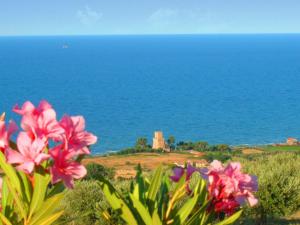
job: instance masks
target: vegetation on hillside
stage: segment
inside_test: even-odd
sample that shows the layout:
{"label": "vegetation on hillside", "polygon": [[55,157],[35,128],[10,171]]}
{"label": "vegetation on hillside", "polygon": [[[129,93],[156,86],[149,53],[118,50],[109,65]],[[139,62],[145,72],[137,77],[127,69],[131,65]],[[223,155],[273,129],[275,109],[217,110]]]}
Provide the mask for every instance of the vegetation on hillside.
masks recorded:
{"label": "vegetation on hillside", "polygon": [[248,215],[253,217],[261,224],[267,224],[268,219],[281,216],[288,216],[300,209],[300,154],[294,153],[284,153],[267,154],[263,154],[248,158],[233,158],[239,161],[244,165],[244,170],[249,173],[256,174],[258,178],[259,190],[257,194],[260,202],[258,207],[248,211]]}
{"label": "vegetation on hillside", "polygon": [[[229,145],[225,144],[209,145],[209,143],[204,141],[198,141],[194,142],[190,141],[187,142],[183,141],[175,142],[175,137],[170,135],[166,142],[167,146],[172,151],[180,152],[178,151],[185,151],[192,150],[200,152],[228,152],[232,151],[232,149]],[[123,149],[117,152],[111,153],[108,154],[111,155],[119,155],[130,154],[146,152],[153,152],[162,153],[165,151],[162,149],[152,149],[152,147],[148,142],[147,138],[143,137],[139,137],[136,141],[136,142],[135,146]]]}

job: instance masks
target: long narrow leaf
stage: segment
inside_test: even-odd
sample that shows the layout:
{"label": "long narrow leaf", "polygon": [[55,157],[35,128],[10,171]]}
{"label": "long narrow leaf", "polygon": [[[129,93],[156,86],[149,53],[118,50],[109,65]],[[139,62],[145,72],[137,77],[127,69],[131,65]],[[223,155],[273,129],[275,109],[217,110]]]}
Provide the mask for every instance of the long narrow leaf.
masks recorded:
{"label": "long narrow leaf", "polygon": [[198,225],[199,223],[199,219],[201,222],[206,215],[206,209],[208,205],[210,202],[211,201],[206,201],[196,212],[192,214],[192,216],[183,224],[186,225]]}
{"label": "long narrow leaf", "polygon": [[61,211],[56,213],[55,213],[41,221],[40,221],[39,225],[50,225],[57,220],[58,220],[58,219],[63,213],[63,211]]}
{"label": "long narrow leaf", "polygon": [[63,182],[58,182],[60,183],[56,183],[51,189],[50,188],[47,194],[47,198],[49,198],[55,195],[64,191],[65,190],[65,186],[64,186]]}
{"label": "long narrow leaf", "polygon": [[1,198],[2,196],[1,200],[2,204],[1,202],[2,211],[3,215],[5,215],[6,209],[7,203],[8,205],[9,192],[6,182],[3,182],[2,185],[2,194]]}
{"label": "long narrow leaf", "polygon": [[233,223],[241,216],[242,212],[242,210],[239,210],[239,211],[235,213],[229,217],[222,221],[216,224],[217,225],[228,225]]}
{"label": "long narrow leaf", "polygon": [[131,201],[132,199],[133,205],[136,209],[140,215],[142,219],[146,225],[152,225],[152,219],[147,209],[133,194],[129,194]]}
{"label": "long narrow leaf", "polygon": [[41,170],[34,173],[34,178],[35,184],[34,191],[32,196],[32,200],[30,204],[29,219],[31,218],[35,211],[39,209],[41,206],[45,198],[46,193],[48,185],[50,181],[50,176],[42,171]]}
{"label": "long narrow leaf", "polygon": [[25,221],[26,221],[27,215],[26,210],[25,212],[25,207],[22,200],[16,190],[10,182],[10,181],[7,177],[6,175],[4,178],[4,182],[6,182],[8,189],[12,195],[15,203],[20,213],[20,214]]}
{"label": "long narrow leaf", "polygon": [[61,194],[57,194],[52,197],[47,199],[41,206],[39,211],[35,214],[34,214],[32,218],[29,222],[29,225],[35,225],[33,224],[39,225],[41,220],[46,217],[50,217],[55,210],[57,209],[58,205],[59,201],[60,202],[64,195],[64,193],[59,193]]}
{"label": "long narrow leaf", "polygon": [[100,186],[105,196],[111,207],[115,210],[120,210],[121,212],[121,218],[125,220],[128,223],[126,224],[134,225],[138,225],[138,224],[135,218],[130,209],[126,203],[115,189],[110,183],[111,182],[107,181],[104,177],[101,177],[100,182],[99,180]]}
{"label": "long narrow leaf", "polygon": [[139,199],[144,205],[145,201],[145,195],[147,186],[143,176],[142,175],[142,171],[141,167],[138,167],[138,171],[136,172],[138,172],[136,178],[136,183],[138,184],[139,188]]}
{"label": "long narrow leaf", "polygon": [[0,217],[2,222],[6,225],[12,225],[12,223],[7,219],[9,218],[7,218],[1,213],[0,212]]}
{"label": "long narrow leaf", "polygon": [[32,188],[31,184],[29,180],[23,172],[18,172],[19,177],[22,178],[19,180],[23,181],[21,183],[21,188],[23,193],[25,194],[24,197],[26,197],[27,204],[28,202],[29,204],[32,196]]}
{"label": "long narrow leaf", "polygon": [[10,218],[12,213],[13,213],[13,208],[14,200],[12,195],[7,186],[6,182],[3,182],[2,185],[2,206],[1,204],[2,209],[1,213],[7,217],[8,218]]}
{"label": "long narrow leaf", "polygon": [[157,209],[155,210],[154,211],[152,215],[152,224],[155,225],[162,225],[162,222],[159,216]]}
{"label": "long narrow leaf", "polygon": [[5,174],[11,182],[13,188],[14,187],[17,191],[19,193],[21,193],[21,186],[19,178],[15,170],[11,165],[6,163],[6,161],[5,157],[1,151],[0,152],[0,166]]}
{"label": "long narrow leaf", "polygon": [[194,196],[187,201],[180,209],[175,216],[175,224],[179,224],[177,225],[183,224],[185,220],[186,220],[193,210],[199,199],[199,195],[200,181],[198,181],[194,192]]}
{"label": "long narrow leaf", "polygon": [[[169,177],[165,177],[163,183],[161,187],[161,191],[159,193],[160,197],[159,195],[158,207],[157,211],[160,216],[160,218],[161,218],[165,217],[163,216],[166,210],[167,204],[169,200],[169,186],[168,181],[169,183]],[[155,212],[154,210],[153,215]]]}
{"label": "long narrow leaf", "polygon": [[151,180],[148,193],[147,199],[154,201],[156,197],[156,195],[160,187],[162,180],[162,166],[161,166],[159,167],[158,167],[154,174],[154,175]]}

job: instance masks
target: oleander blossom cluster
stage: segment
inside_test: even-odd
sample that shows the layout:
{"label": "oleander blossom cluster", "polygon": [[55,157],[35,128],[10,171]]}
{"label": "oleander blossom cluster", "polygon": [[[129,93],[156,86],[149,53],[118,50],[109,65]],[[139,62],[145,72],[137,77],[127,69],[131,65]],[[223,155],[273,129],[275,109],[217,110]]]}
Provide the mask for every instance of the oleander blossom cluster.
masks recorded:
{"label": "oleander blossom cluster", "polygon": [[207,180],[207,185],[209,196],[208,196],[211,201],[211,205],[210,210],[213,210],[217,214],[221,213],[225,213],[226,215],[230,215],[237,211],[240,207],[248,203],[251,208],[259,202],[255,197],[253,193],[257,191],[258,189],[257,177],[242,173],[241,168],[241,164],[237,162],[231,162],[226,166],[222,165],[221,161],[214,160],[208,168],[203,168],[201,169],[193,167],[191,164],[187,164],[186,169],[181,167],[177,167],[173,169],[174,175],[169,178],[175,182],[178,182],[183,175],[186,175],[187,189],[189,194],[191,191],[188,185],[189,181],[191,177],[194,172],[199,172],[204,179]]}
{"label": "oleander blossom cluster", "polygon": [[233,162],[229,163],[225,168],[220,161],[214,160],[211,164],[209,169],[207,173],[208,183],[208,189],[210,197],[212,200],[212,204],[216,213],[220,213],[223,212],[229,215],[233,214],[239,207],[244,205],[248,203],[250,207],[255,206],[258,202],[253,193],[257,191],[258,189],[257,177],[242,173],[241,168],[241,164],[238,162]]}
{"label": "oleander blossom cluster", "polygon": [[6,127],[4,120],[0,120],[0,149],[6,156],[7,162],[15,166],[17,170],[23,171],[31,177],[36,167],[43,165],[47,165],[45,169],[51,174],[52,184],[60,182],[64,182],[65,186],[72,189],[74,184],[74,179],[80,179],[86,175],[86,169],[78,160],[82,156],[90,153],[89,146],[96,143],[97,137],[85,130],[85,119],[81,116],[71,116],[65,115],[59,122],[56,118],[56,113],[50,104],[46,101],[42,101],[36,108],[31,102],[26,101],[21,108],[16,105],[12,110],[21,116],[21,125],[22,131],[19,132],[16,140],[16,144],[11,144],[11,137],[13,133],[17,131],[17,125],[11,120]]}

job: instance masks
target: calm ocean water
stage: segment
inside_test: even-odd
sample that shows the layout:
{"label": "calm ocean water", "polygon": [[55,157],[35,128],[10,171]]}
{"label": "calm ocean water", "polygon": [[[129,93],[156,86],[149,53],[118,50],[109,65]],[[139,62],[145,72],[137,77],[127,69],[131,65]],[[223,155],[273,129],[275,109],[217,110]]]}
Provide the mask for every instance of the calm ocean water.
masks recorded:
{"label": "calm ocean water", "polygon": [[[257,144],[284,141],[287,136],[300,137],[300,35],[200,35],[198,36],[118,36],[84,37],[0,37],[0,111],[7,111],[9,117],[17,118],[11,111],[11,107],[17,103],[21,104],[26,100],[30,100],[37,104],[40,99],[46,99],[51,102],[60,117],[63,113],[84,115],[87,122],[87,129],[99,136],[99,142],[92,151],[98,153],[134,145],[136,137],[146,136],[150,141],[154,130],[162,130],[166,136],[173,135],[179,140],[205,140],[211,143],[246,144]],[[69,45],[68,49],[62,46]]]}

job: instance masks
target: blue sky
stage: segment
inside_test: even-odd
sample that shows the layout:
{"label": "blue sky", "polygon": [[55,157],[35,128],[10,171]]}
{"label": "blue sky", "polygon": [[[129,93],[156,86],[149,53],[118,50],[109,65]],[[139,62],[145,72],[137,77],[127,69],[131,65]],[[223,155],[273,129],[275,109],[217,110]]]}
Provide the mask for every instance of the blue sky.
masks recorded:
{"label": "blue sky", "polygon": [[104,0],[0,0],[0,35],[84,35],[93,34],[97,35],[102,34],[165,34],[206,33],[300,33],[300,0]]}

